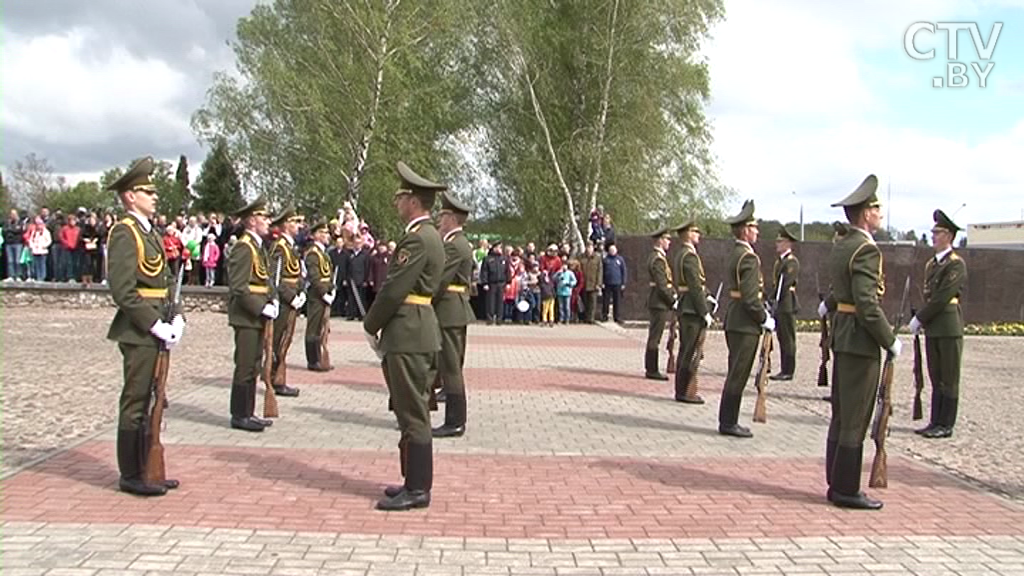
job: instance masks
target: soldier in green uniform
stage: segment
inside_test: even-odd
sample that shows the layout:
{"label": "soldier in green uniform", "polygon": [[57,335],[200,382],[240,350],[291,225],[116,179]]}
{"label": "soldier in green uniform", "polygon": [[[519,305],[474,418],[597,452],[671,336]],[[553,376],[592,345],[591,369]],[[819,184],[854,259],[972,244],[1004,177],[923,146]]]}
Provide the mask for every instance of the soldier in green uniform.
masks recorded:
{"label": "soldier in green uniform", "polygon": [[952,244],[959,229],[941,209],[932,213],[935,224],[931,231],[935,256],[929,259],[925,267],[924,305],[910,321],[909,328],[915,335],[924,329],[928,372],[932,387],[930,420],[928,426],[915,432],[927,438],[951,438],[958,410],[958,398],[963,342],[963,318],[959,300],[967,279],[966,263],[953,250]]}
{"label": "soldier in green uniform", "polygon": [[442,206],[438,216],[438,229],[444,243],[445,263],[443,272],[433,298],[433,306],[441,331],[441,351],[438,358],[438,367],[446,399],[445,420],[443,425],[433,429],[433,437],[461,436],[465,433],[467,403],[463,374],[466,344],[467,326],[475,316],[469,300],[469,289],[473,268],[472,247],[465,235],[462,228],[471,211],[470,207],[462,203],[448,190],[441,195]]}
{"label": "soldier in green uniform", "polygon": [[864,440],[873,413],[881,367],[880,351],[885,348],[895,357],[899,355],[902,346],[879,304],[885,289],[882,255],[871,234],[881,226],[882,214],[876,194],[877,177],[870,175],[847,197],[831,206],[843,206],[849,225],[847,234],[835,243],[827,261],[833,290],[826,307],[836,312],[832,329],[833,368],[832,413],[826,444],[826,479],[829,485],[827,499],[839,507],[859,509],[880,509],[883,503],[868,497],[860,490]]}
{"label": "soldier in green uniform", "polygon": [[271,420],[264,419],[255,415],[256,385],[263,357],[262,335],[266,323],[275,321],[279,314],[279,305],[267,265],[267,257],[263,239],[269,231],[269,219],[264,200],[260,198],[236,211],[233,215],[239,218],[244,229],[228,256],[228,283],[229,289],[228,320],[235,333],[234,370],[230,400],[231,428],[259,433],[272,424]]}
{"label": "soldier in green uniform", "polygon": [[751,246],[757,241],[759,230],[754,214],[754,204],[752,200],[747,200],[737,215],[725,221],[730,224],[735,241],[726,267],[730,301],[726,313],[725,328],[728,351],[728,371],[720,402],[719,419],[719,434],[748,438],[753,436],[749,428],[739,425],[738,420],[743,393],[751,372],[761,337],[770,338],[775,327],[773,318],[767,314],[763,298],[763,279],[760,259]]}
{"label": "soldier in green uniform", "polygon": [[668,376],[660,372],[659,361],[659,347],[665,327],[676,304],[676,299],[671,268],[668,261],[667,253],[671,244],[671,237],[668,229],[661,229],[650,235],[654,239],[652,252],[648,259],[647,266],[650,279],[649,284],[650,288],[647,303],[650,319],[645,355],[645,377],[649,379],[667,381]]}
{"label": "soldier in green uniform", "polygon": [[306,313],[307,317],[305,333],[305,349],[308,369],[317,372],[326,372],[332,369],[322,358],[322,350],[328,343],[324,341],[325,323],[330,323],[330,309],[336,295],[336,288],[334,280],[334,272],[331,260],[326,251],[331,237],[327,220],[322,220],[312,226],[310,230],[313,240],[305,252],[305,264],[308,276],[308,300]]}
{"label": "soldier in green uniform", "polygon": [[293,335],[294,326],[298,312],[306,301],[306,296],[301,283],[302,270],[300,256],[295,243],[295,236],[304,217],[295,213],[293,206],[287,206],[271,223],[271,228],[279,229],[280,235],[271,245],[269,259],[272,274],[276,275],[280,266],[280,279],[277,286],[279,301],[288,307],[274,320],[272,371],[273,377],[273,388],[277,396],[294,397],[299,395],[300,389],[288,386],[286,375],[286,357]]}
{"label": "soldier in green uniform", "polygon": [[179,312],[170,323],[166,322],[169,291],[175,280],[166,262],[162,239],[153,226],[158,196],[150,177],[153,171],[153,159],[148,156],[135,164],[107,189],[117,192],[127,215],[110,229],[108,240],[108,284],[117,309],[106,338],[117,342],[123,358],[124,385],[120,396],[117,441],[117,456],[120,473],[119,486],[121,491],[144,496],[159,496],[179,486],[178,481],[168,479],[161,485],[147,484],[144,479],[147,454],[148,417],[150,409],[154,371],[160,346],[173,347],[182,337],[185,322]]}
{"label": "soldier in green uniform", "polygon": [[708,299],[715,299],[706,294],[705,284],[706,278],[701,259],[695,250],[700,241],[701,231],[692,218],[675,230],[681,242],[681,246],[672,262],[672,276],[675,281],[675,289],[678,295],[678,303],[676,310],[680,346],[675,377],[675,401],[694,404],[703,404],[704,400],[699,396],[687,397],[686,390],[692,375],[690,369],[693,356],[698,353],[697,343],[701,330],[711,326],[713,319],[708,307]]}
{"label": "soldier in green uniform", "polygon": [[774,282],[770,293],[773,299],[778,295],[779,301],[773,303],[773,313],[776,323],[776,335],[779,345],[781,364],[779,373],[768,378],[772,381],[788,381],[793,379],[796,359],[796,316],[798,312],[797,289],[800,266],[799,261],[792,251],[794,244],[799,241],[783,225],[776,240],[776,251],[779,257],[774,263],[773,272]]}
{"label": "soldier in green uniform", "polygon": [[[827,326],[834,327],[834,322],[836,313],[834,305],[834,299],[831,284],[829,284],[828,291],[824,296],[826,297],[819,303],[818,313],[821,318],[826,318]],[[848,233],[848,225],[844,223],[836,220],[833,224],[834,234],[832,240],[833,245]],[[832,401],[831,391],[828,396],[823,396],[822,400],[828,402]],[[830,298],[833,303],[833,307],[830,310],[829,305]],[[829,339],[831,340],[832,328],[830,328],[829,335]],[[829,356],[831,357],[834,363],[834,356]],[[829,342],[829,346],[831,349],[831,342]]]}
{"label": "soldier in green uniform", "polygon": [[401,432],[399,447],[404,486],[387,486],[384,498],[377,503],[377,509],[397,511],[429,506],[433,477],[432,438],[428,400],[436,372],[437,352],[441,350],[441,336],[432,302],[445,267],[445,249],[440,235],[429,218],[436,191],[447,190],[446,186],[432,182],[418,175],[400,161],[396,167],[403,186],[394,194],[394,203],[401,218],[407,222],[405,233],[397,243],[385,280],[363,322],[365,332],[384,361],[384,374]]}

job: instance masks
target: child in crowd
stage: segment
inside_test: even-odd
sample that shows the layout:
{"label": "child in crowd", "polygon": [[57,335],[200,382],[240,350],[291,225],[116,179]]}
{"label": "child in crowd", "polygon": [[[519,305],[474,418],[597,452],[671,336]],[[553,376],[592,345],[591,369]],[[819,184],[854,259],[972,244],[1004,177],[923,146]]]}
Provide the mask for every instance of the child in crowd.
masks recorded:
{"label": "child in crowd", "polygon": [[553,275],[546,270],[541,273],[540,284],[541,306],[541,319],[542,325],[553,326],[555,318],[554,310],[555,304],[555,285]]}
{"label": "child in crowd", "polygon": [[557,274],[555,278],[560,322],[564,324],[568,323],[570,316],[570,303],[574,287],[578,283],[574,272],[570,270],[567,263],[563,263],[562,268]]}
{"label": "child in crowd", "polygon": [[216,242],[216,236],[211,233],[207,235],[207,241],[203,247],[202,260],[202,264],[205,271],[205,287],[213,287],[214,285],[218,263],[220,259],[220,249]]}

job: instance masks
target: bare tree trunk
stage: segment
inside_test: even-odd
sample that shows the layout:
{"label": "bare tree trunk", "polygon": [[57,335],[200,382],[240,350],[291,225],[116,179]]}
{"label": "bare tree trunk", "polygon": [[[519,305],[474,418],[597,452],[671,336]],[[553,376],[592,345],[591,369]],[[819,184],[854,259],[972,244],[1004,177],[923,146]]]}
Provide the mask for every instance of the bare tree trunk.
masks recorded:
{"label": "bare tree trunk", "polygon": [[375,130],[383,87],[385,65],[388,55],[388,45],[394,11],[399,5],[401,0],[392,0],[387,3],[385,27],[379,38],[377,53],[373,55],[376,62],[376,72],[371,103],[368,113],[367,121],[356,149],[355,159],[352,171],[348,179],[348,195],[347,199],[357,210],[361,187],[361,180],[365,170],[370,146]]}
{"label": "bare tree trunk", "polygon": [[600,104],[600,114],[596,146],[595,171],[589,199],[589,210],[592,211],[596,208],[601,178],[605,137],[610,97],[610,92],[613,76],[613,63],[616,31],[617,13],[619,5],[619,0],[615,0],[611,16],[610,29],[608,41],[608,52],[605,83]]}
{"label": "bare tree trunk", "polygon": [[574,246],[574,250],[581,250],[584,244],[582,235],[577,220],[578,216],[571,192],[565,181],[552,141],[548,125],[534,88],[534,80],[530,76],[524,57],[516,49],[515,57],[519,60],[518,64],[527,82],[535,115],[544,133],[548,151],[566,202],[570,225],[570,232]]}

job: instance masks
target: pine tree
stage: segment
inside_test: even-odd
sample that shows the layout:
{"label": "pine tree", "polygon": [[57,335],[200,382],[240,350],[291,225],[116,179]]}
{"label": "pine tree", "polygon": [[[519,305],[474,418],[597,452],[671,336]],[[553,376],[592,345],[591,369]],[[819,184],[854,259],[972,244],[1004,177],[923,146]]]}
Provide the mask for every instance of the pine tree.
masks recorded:
{"label": "pine tree", "polygon": [[241,207],[243,203],[240,180],[236,171],[230,160],[227,143],[224,139],[218,139],[201,166],[200,174],[194,187],[196,194],[195,208],[199,211],[208,212],[229,212]]}
{"label": "pine tree", "polygon": [[194,200],[190,187],[187,159],[185,155],[181,155],[179,161],[175,177],[175,188],[177,193],[183,200],[183,207],[187,214],[190,212],[192,204]]}

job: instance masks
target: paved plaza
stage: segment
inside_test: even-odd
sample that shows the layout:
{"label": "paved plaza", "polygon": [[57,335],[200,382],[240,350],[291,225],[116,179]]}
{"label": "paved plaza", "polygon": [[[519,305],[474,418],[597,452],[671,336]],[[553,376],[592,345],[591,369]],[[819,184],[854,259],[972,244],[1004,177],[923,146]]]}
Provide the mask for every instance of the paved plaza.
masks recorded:
{"label": "paved plaza", "polygon": [[[882,512],[842,511],[824,501],[823,449],[829,409],[815,383],[818,361],[817,335],[800,333],[797,380],[771,384],[767,424],[750,424],[755,394],[748,388],[740,420],[756,434],[750,441],[717,435],[717,410],[726,362],[723,333],[709,333],[700,391],[709,403],[698,407],[671,402],[671,384],[641,379],[644,331],[611,325],[540,327],[471,325],[466,370],[470,422],[465,438],[435,440],[435,480],[430,509],[386,514],[373,508],[385,484],[399,482],[398,434],[376,358],[363,340],[359,323],[332,320],[331,358],[337,369],[324,375],[305,370],[299,320],[289,362],[289,383],[303,390],[299,398],[280,398],[281,417],[262,434],[228,429],[232,337],[224,314],[192,314],[183,343],[172,352],[169,407],[164,434],[168,474],[183,485],[162,498],[139,499],[119,492],[113,439],[121,362],[115,345],[103,339],[113,310],[2,309],[3,464],[0,563],[4,575],[416,575],[620,575],[815,574],[1024,575],[1024,436],[1021,432],[1020,338],[967,338],[965,350],[962,411],[954,439],[927,441],[912,434],[910,348],[898,364],[887,490],[867,490],[886,503]],[[873,449],[869,441],[865,456],[865,487]]]}

